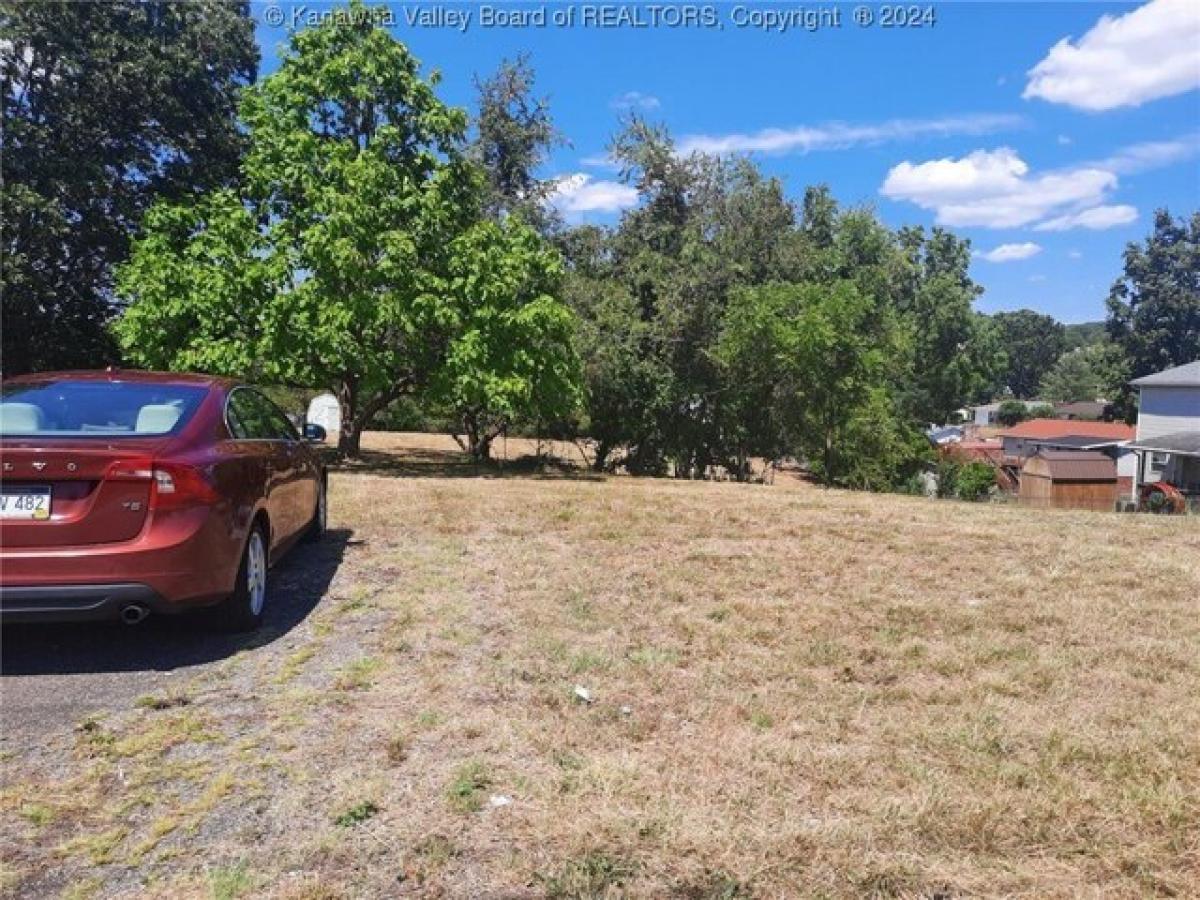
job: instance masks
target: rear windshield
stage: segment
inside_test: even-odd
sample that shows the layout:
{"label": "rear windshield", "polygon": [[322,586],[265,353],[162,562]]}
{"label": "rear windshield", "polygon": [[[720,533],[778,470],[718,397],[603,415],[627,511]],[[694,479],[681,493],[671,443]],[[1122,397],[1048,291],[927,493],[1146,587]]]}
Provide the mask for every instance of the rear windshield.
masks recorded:
{"label": "rear windshield", "polygon": [[98,381],[63,381],[12,383],[0,386],[0,437],[31,436],[102,437],[170,435],[177,432],[189,420],[203,399],[208,388],[197,386]]}

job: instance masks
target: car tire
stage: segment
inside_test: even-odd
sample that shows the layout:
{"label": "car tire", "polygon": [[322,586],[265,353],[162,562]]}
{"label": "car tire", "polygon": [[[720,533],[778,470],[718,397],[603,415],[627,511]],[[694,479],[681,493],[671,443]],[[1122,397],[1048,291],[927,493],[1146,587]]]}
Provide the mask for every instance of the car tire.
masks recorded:
{"label": "car tire", "polygon": [[318,484],[318,494],[313,516],[304,533],[304,539],[309,542],[315,542],[320,540],[326,532],[327,524],[327,486],[326,481],[323,477]]}
{"label": "car tire", "polygon": [[255,523],[252,527],[243,552],[233,593],[215,609],[217,625],[221,630],[231,632],[245,632],[257,629],[261,624],[266,601],[268,568],[268,540],[263,523]]}

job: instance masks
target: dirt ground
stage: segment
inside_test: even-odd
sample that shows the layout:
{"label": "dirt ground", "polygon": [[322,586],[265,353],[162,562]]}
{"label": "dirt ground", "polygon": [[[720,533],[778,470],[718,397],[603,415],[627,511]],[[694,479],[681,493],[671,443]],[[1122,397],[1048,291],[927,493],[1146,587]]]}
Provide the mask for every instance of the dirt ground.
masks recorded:
{"label": "dirt ground", "polygon": [[367,460],[331,475],[331,531],[321,545],[301,548],[274,570],[265,629],[253,638],[213,637],[188,622],[147,622],[137,628],[5,628],[0,663],[0,885],[12,897],[350,897],[1127,897],[1195,895],[1200,876],[1200,519],[1058,512],[821,490],[787,481],[769,486],[592,476],[576,469],[482,471],[466,463],[448,437],[369,434]]}

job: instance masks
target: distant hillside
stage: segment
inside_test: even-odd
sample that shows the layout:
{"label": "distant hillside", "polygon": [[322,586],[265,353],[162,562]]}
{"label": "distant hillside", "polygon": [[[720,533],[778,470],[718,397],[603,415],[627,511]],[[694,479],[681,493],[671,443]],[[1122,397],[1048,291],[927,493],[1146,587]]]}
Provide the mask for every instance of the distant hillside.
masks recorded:
{"label": "distant hillside", "polygon": [[1065,324],[1066,350],[1071,350],[1101,342],[1106,337],[1104,321]]}

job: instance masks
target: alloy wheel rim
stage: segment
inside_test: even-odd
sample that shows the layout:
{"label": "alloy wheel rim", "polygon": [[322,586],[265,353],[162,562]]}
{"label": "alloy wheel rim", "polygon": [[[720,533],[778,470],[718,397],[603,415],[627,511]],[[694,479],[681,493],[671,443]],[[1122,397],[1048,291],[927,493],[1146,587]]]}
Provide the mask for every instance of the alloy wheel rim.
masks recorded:
{"label": "alloy wheel rim", "polygon": [[255,530],[251,535],[249,547],[247,567],[247,586],[251,613],[257,616],[262,610],[265,602],[266,584],[266,567],[265,550],[261,534]]}

